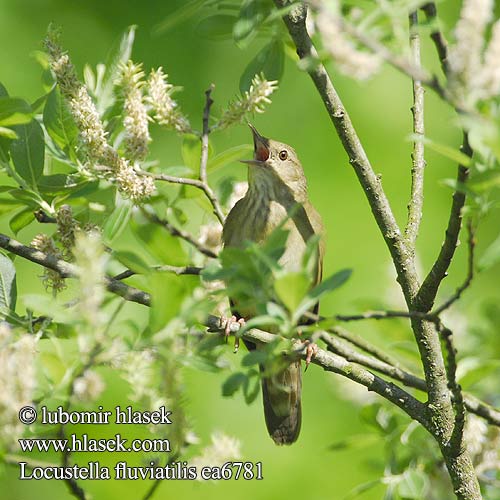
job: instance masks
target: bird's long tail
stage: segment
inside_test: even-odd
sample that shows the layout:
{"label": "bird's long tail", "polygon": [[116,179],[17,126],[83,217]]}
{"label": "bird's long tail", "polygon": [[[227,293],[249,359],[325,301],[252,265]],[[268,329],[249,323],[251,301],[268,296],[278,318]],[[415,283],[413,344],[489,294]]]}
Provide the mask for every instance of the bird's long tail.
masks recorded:
{"label": "bird's long tail", "polygon": [[263,400],[266,424],[269,434],[276,444],[281,445],[291,444],[296,441],[299,435],[301,426],[301,395],[302,381],[301,362],[298,360],[291,364],[285,369],[276,374],[262,379]]}

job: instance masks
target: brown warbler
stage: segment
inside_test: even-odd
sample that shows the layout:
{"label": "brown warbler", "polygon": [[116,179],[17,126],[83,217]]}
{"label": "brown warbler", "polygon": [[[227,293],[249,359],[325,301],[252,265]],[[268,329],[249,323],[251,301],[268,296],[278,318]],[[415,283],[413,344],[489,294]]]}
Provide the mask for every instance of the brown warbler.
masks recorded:
{"label": "brown warbler", "polygon": [[[284,222],[284,229],[289,231],[284,252],[279,263],[288,271],[300,270],[307,241],[314,235],[323,233],[322,219],[309,200],[306,180],[302,166],[293,148],[283,143],[262,137],[253,126],[249,125],[253,133],[254,149],[254,159],[242,161],[248,165],[248,190],[245,196],[237,202],[228,215],[223,230],[223,239],[225,246],[243,247],[246,241],[263,243],[271,232]],[[270,435],[277,445],[292,444],[298,437],[301,425],[301,388],[302,384],[301,361],[297,359],[277,373],[262,378],[263,403],[267,428]],[[313,286],[321,281],[324,243],[321,238],[318,248],[318,256]],[[249,308],[240,309],[237,304],[233,304],[234,314],[240,318],[248,318],[256,313]],[[255,344],[244,342],[251,351],[256,348]]]}

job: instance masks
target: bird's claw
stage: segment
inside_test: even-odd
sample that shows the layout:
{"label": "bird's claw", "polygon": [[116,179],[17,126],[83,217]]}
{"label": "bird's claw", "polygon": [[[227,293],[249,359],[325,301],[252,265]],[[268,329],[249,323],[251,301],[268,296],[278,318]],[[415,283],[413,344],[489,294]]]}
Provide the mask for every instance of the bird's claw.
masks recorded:
{"label": "bird's claw", "polygon": [[[222,316],[219,321],[220,325],[220,328],[224,330],[224,334],[226,342],[230,334],[236,332],[245,325],[245,318],[237,318],[234,315],[229,318]],[[236,354],[238,351],[240,342],[240,338],[237,336],[235,336],[234,351]]]}
{"label": "bird's claw", "polygon": [[305,358],[306,366],[305,371],[306,371],[310,364],[313,358],[317,355],[318,351],[318,347],[317,344],[313,343],[309,340],[304,340],[303,342],[307,345],[306,350],[306,360]]}

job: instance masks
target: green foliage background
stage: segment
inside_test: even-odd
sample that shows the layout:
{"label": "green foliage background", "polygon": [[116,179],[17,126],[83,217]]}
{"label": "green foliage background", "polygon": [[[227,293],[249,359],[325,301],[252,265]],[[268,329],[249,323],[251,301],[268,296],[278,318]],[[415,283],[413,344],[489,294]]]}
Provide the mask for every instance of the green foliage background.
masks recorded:
{"label": "green foliage background", "polygon": [[[280,449],[267,437],[260,400],[247,407],[241,395],[223,399],[220,386],[230,372],[211,373],[184,368],[186,407],[203,442],[208,442],[210,434],[217,429],[241,438],[244,460],[262,461],[264,481],[223,481],[208,483],[172,481],[162,484],[156,498],[211,498],[272,499],[282,498],[341,499],[357,485],[383,476],[386,457],[384,446],[389,446],[381,429],[372,434],[369,417],[360,414],[360,407],[347,398],[351,383],[312,367],[304,377],[303,400],[303,428],[298,444]],[[138,27],[132,59],[143,62],[146,70],[162,65],[173,83],[185,89],[175,96],[195,127],[200,127],[205,89],[214,82],[214,113],[239,91],[239,77],[265,41],[257,39],[242,50],[231,40],[206,40],[195,27],[201,16],[179,24],[163,34],[155,34],[153,28],[176,9],[185,4],[181,0],[129,2],[86,0],[0,0],[0,80],[12,94],[32,101],[41,95],[41,69],[30,53],[39,50],[49,22],[62,26],[63,42],[79,72],[86,62],[92,66],[104,60],[109,47],[130,24]],[[397,308],[402,302],[387,251],[345,154],[308,76],[286,57],[284,76],[267,114],[255,117],[254,124],[263,134],[291,144],[299,154],[309,182],[310,196],[325,221],[328,237],[325,276],[346,267],[355,270],[345,287],[322,302],[322,314],[345,313],[388,307]],[[408,79],[387,68],[370,82],[361,84],[335,74],[334,79],[377,172],[381,172],[383,184],[399,222],[405,222],[410,176],[411,86]],[[467,316],[467,329],[457,339],[458,348],[472,349],[484,360],[493,359],[500,349],[500,337],[485,339],[479,353],[474,334],[490,321],[498,326],[500,266],[479,275],[462,300],[460,310],[449,313],[458,332]],[[428,270],[442,242],[452,191],[441,182],[455,176],[455,163],[428,150],[424,215],[418,247],[422,271]],[[68,498],[64,482],[18,482],[16,468],[5,466],[0,474],[0,499]],[[411,333],[405,322],[396,320],[389,322],[356,324],[353,330],[400,353],[404,348],[410,364],[417,363]],[[454,113],[428,91],[426,113],[427,135],[435,140],[458,148],[461,132],[453,125]],[[82,484],[96,498],[140,499],[149,485],[142,482],[95,481]],[[162,158],[166,165],[182,165],[181,140],[174,134],[155,129],[151,155]],[[26,292],[43,292],[38,267],[17,258],[19,296]],[[123,403],[127,388],[108,368],[102,371],[108,385],[100,403],[108,409]],[[242,125],[212,136],[216,151],[252,141],[247,127]],[[461,246],[442,290],[442,298],[453,292],[465,275],[466,245]],[[497,209],[483,222],[477,235],[479,256],[499,234]],[[218,171],[211,182],[230,176],[243,180],[247,172],[236,162]],[[439,8],[447,26],[452,26],[459,12],[454,1],[442,1]],[[146,324],[148,312],[140,305],[126,304],[127,315]],[[40,229],[34,222],[16,236],[27,244]],[[118,429],[79,428],[95,438],[116,433]],[[362,499],[381,499],[386,488],[381,484],[363,494]],[[139,458],[108,456],[102,461],[109,466],[121,459],[138,464]],[[5,213],[0,220],[0,231],[10,234],[8,223],[13,213]],[[431,45],[424,41],[424,60],[435,61]],[[95,457],[76,455],[75,460],[82,464]],[[235,368],[239,365],[228,348],[228,358]],[[13,182],[3,174],[0,184]],[[137,428],[128,432],[141,434]]]}

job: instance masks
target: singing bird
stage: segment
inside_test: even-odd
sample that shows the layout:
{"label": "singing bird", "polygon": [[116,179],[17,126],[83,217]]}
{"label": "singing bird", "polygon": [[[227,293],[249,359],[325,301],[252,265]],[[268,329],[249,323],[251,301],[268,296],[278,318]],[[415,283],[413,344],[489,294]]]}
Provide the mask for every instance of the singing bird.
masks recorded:
{"label": "singing bird", "polygon": [[[315,234],[323,235],[322,219],[309,200],[306,180],[302,166],[293,148],[283,143],[263,137],[253,126],[249,124],[253,134],[254,148],[254,159],[242,161],[248,165],[248,190],[245,196],[237,202],[228,215],[223,230],[223,240],[225,247],[242,247],[249,241],[259,244],[263,243],[271,232],[284,222],[284,227],[288,232],[285,250],[279,262],[286,269],[292,271],[300,270],[307,241]],[[266,423],[269,434],[276,444],[280,445],[293,443],[297,440],[301,425],[301,393],[302,383],[301,360],[296,360],[276,374],[262,377],[263,403]],[[322,237],[318,246],[318,257],[313,286],[321,280],[324,249],[324,241]],[[246,319],[256,313],[247,307],[243,311],[233,302],[233,322],[237,317]],[[248,341],[244,342],[251,351],[257,347]]]}

